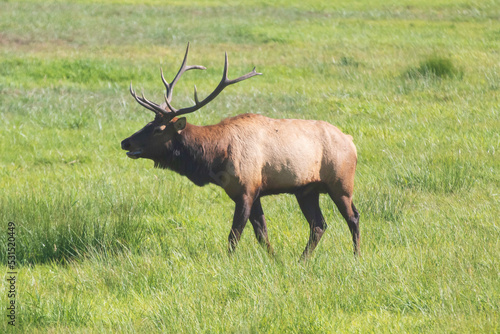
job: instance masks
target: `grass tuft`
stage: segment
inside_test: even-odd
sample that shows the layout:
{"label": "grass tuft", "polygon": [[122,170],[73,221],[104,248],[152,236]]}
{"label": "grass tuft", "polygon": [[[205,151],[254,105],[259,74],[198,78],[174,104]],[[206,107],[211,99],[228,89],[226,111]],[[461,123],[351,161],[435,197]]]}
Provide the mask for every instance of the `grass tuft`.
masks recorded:
{"label": "grass tuft", "polygon": [[457,77],[459,78],[463,76],[463,71],[458,68],[453,62],[450,58],[437,55],[433,55],[428,57],[420,62],[419,66],[413,67],[406,71],[405,76],[412,79],[427,78],[453,78]]}

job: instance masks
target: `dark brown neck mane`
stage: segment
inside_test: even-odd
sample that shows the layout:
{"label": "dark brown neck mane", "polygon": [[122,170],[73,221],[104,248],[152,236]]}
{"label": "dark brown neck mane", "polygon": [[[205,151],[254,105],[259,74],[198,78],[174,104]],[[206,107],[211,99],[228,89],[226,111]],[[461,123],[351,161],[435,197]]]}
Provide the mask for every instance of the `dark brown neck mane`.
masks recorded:
{"label": "dark brown neck mane", "polygon": [[176,134],[172,140],[167,145],[167,151],[165,156],[155,161],[155,167],[169,169],[187,177],[194,183],[199,186],[203,186],[209,183],[218,184],[217,176],[223,169],[228,153],[220,149],[220,143],[217,134],[217,125],[207,126],[196,126],[188,123],[185,128],[180,134]]}

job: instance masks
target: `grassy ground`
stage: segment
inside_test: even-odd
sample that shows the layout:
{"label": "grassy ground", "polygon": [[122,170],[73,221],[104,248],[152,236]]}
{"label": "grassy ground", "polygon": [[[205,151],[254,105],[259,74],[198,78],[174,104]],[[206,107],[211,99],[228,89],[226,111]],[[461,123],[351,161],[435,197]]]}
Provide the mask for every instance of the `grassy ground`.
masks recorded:
{"label": "grassy ground", "polygon": [[[19,332],[268,332],[272,333],[371,332],[500,332],[499,156],[500,102],[500,3],[496,1],[276,1],[200,1],[180,1],[110,1],[105,4],[92,1],[0,1],[0,259],[7,264],[7,223],[16,222],[16,252],[18,264],[16,328]],[[170,76],[176,73],[187,41],[192,43],[190,63],[207,65],[208,71],[187,74],[178,85],[174,99],[177,106],[190,105],[195,82],[201,98],[217,85],[223,65],[223,51],[228,51],[232,78],[256,68],[264,75],[229,88],[209,106],[188,117],[193,124],[212,124],[225,117],[251,111],[278,118],[326,119],[354,137],[359,157],[354,201],[361,213],[362,259],[353,259],[348,228],[328,198],[321,199],[329,227],[310,262],[304,264],[297,261],[306,243],[309,229],[292,195],[265,197],[263,204],[276,257],[271,259],[257,244],[250,227],[245,232],[235,255],[229,258],[225,250],[234,204],[215,186],[199,188],[172,172],[152,169],[152,162],[128,160],[118,144],[153,118],[151,113],[140,108],[127,91],[130,82],[159,102],[163,91],[158,69],[160,64]],[[0,304],[4,311],[9,302],[6,279],[0,286]],[[0,331],[14,330],[2,315]]]}

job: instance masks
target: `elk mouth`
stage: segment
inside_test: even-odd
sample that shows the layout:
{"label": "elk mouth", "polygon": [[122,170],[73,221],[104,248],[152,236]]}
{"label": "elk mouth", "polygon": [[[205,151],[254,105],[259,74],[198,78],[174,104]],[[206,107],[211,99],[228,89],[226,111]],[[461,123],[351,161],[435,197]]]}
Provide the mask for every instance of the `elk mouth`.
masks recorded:
{"label": "elk mouth", "polygon": [[135,150],[137,151],[132,151],[126,152],[127,156],[130,158],[134,159],[138,159],[142,153],[142,150]]}

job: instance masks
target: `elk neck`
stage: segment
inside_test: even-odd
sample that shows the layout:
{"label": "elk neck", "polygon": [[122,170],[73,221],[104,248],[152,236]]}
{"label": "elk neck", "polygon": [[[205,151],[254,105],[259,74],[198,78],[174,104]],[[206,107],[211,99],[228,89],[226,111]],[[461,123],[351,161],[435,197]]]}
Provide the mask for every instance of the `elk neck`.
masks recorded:
{"label": "elk neck", "polygon": [[209,183],[217,183],[213,176],[223,170],[227,156],[227,146],[221,140],[220,132],[217,126],[198,126],[187,123],[185,128],[181,132],[176,134],[170,142],[166,144],[167,152],[161,159],[155,161],[155,167],[170,169],[189,178],[194,183],[199,186],[203,186]]}

